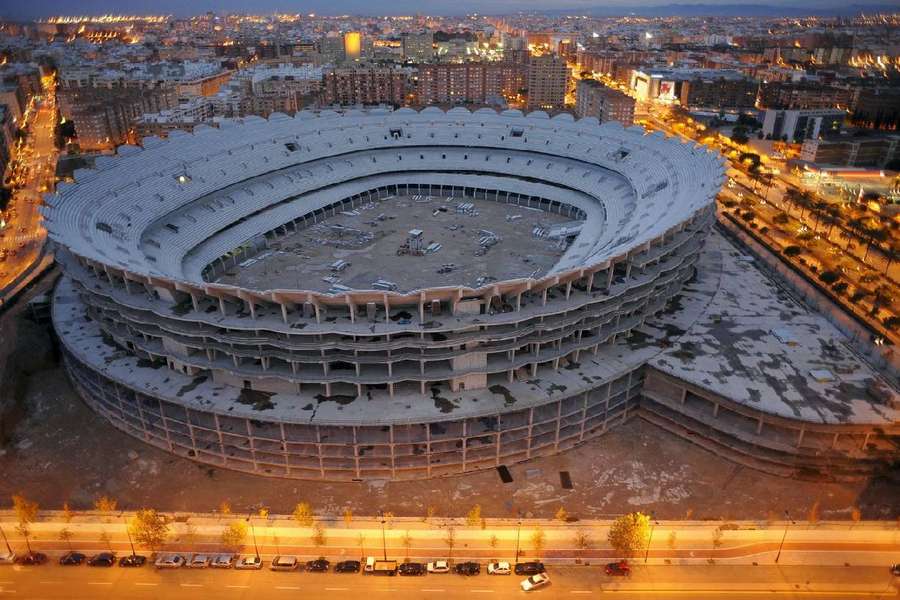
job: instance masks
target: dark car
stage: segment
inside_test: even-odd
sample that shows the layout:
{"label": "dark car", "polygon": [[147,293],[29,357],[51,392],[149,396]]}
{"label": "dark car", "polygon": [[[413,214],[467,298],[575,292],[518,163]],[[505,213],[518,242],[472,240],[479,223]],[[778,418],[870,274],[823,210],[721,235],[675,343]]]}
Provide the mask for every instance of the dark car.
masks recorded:
{"label": "dark car", "polygon": [[481,568],[479,563],[475,562],[464,562],[458,563],[455,567],[455,572],[460,575],[471,576],[480,574]]}
{"label": "dark car", "polygon": [[608,563],[605,567],[605,574],[613,576],[626,576],[630,575],[630,567],[626,561],[620,561],[618,562]]}
{"label": "dark car", "polygon": [[426,571],[425,565],[421,563],[411,562],[400,564],[398,569],[399,575],[408,576],[416,576],[425,575]]}
{"label": "dark car", "polygon": [[318,559],[316,560],[308,561],[306,564],[306,571],[313,572],[327,572],[330,564],[328,560],[324,559]]}
{"label": "dark car", "polygon": [[891,572],[893,576],[895,576],[900,577],[900,563],[896,563],[891,566]]}
{"label": "dark car", "polygon": [[545,568],[542,562],[526,562],[522,563],[516,563],[514,569],[515,575],[533,575],[545,572]]}
{"label": "dark car", "polygon": [[104,552],[93,556],[87,561],[87,565],[94,567],[110,567],[114,566],[116,559],[115,554],[108,552]]}
{"label": "dark car", "polygon": [[36,566],[45,564],[48,559],[47,555],[39,552],[29,552],[27,554],[17,557],[15,562],[20,565],[31,566]]}
{"label": "dark car", "polygon": [[142,567],[145,563],[146,565],[147,557],[140,555],[133,554],[122,557],[119,561],[119,567]]}
{"label": "dark car", "polygon": [[360,571],[361,565],[360,561],[349,560],[338,562],[335,566],[335,572],[340,573],[357,573]]}
{"label": "dark car", "polygon": [[59,565],[70,566],[74,566],[81,565],[85,561],[86,557],[84,554],[77,552],[68,552],[62,556],[59,560]]}

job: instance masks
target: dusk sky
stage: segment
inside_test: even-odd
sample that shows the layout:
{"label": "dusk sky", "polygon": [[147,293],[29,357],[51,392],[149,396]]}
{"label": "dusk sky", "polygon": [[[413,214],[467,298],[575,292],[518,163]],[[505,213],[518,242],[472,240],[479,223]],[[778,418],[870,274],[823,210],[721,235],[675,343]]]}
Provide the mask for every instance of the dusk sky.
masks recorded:
{"label": "dusk sky", "polygon": [[[209,11],[225,11],[267,13],[274,12],[298,13],[316,12],[324,14],[409,14],[417,12],[428,14],[457,14],[469,12],[496,14],[524,10],[543,10],[583,8],[638,7],[665,5],[668,1],[610,0],[601,3],[594,0],[377,0],[312,0],[301,2],[286,0],[266,0],[250,2],[243,0],[154,0],[81,0],[74,2],[67,0],[36,0],[28,2],[17,0],[3,0],[0,15],[20,19],[31,19],[58,14],[97,14],[112,13],[189,15]],[[706,0],[702,2],[679,0],[685,4],[728,5],[747,4],[787,5],[793,7],[819,9],[844,5],[836,0],[825,0],[814,2],[808,0],[740,2],[736,0]],[[897,0],[889,0],[878,4],[900,5]]]}

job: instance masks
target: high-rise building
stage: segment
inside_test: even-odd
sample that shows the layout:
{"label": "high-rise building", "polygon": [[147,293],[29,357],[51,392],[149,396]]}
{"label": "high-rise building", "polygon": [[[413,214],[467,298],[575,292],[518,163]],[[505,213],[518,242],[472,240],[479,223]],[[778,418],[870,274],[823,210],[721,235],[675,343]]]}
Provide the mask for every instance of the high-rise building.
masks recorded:
{"label": "high-rise building", "polygon": [[365,105],[382,104],[403,105],[405,101],[408,75],[406,71],[399,69],[367,67],[333,69],[324,75],[320,102],[324,105],[352,105],[361,104]]}
{"label": "high-rise building", "polygon": [[900,134],[886,134],[884,135],[872,135],[856,137],[847,135],[820,139],[809,139],[803,142],[800,158],[811,163],[843,167],[867,167],[884,168],[887,164],[900,158]]}
{"label": "high-rise building", "polygon": [[557,110],[564,107],[568,75],[568,70],[565,60],[552,53],[546,53],[530,57],[528,69],[528,92],[527,109],[532,110]]}
{"label": "high-rise building", "polygon": [[335,65],[342,63],[345,58],[345,45],[343,37],[333,36],[327,36],[319,39],[318,44],[320,59],[320,63]]}
{"label": "high-rise building", "polygon": [[633,124],[635,107],[634,99],[619,91],[608,87],[595,80],[580,80],[577,85],[576,92],[576,114],[579,118],[588,117],[596,117],[600,122],[617,121],[627,127]]}
{"label": "high-rise building", "polygon": [[401,38],[402,48],[402,55],[404,60],[418,63],[429,62],[433,57],[433,44],[434,40],[432,32],[425,32],[421,33],[404,33]]}
{"label": "high-rise building", "polygon": [[683,107],[721,110],[728,109],[739,110],[753,108],[756,102],[758,82],[752,79],[741,77],[718,77],[695,77],[680,81],[680,90],[679,101]]}
{"label": "high-rise building", "polygon": [[419,105],[445,104],[487,104],[515,94],[526,84],[526,69],[524,65],[507,62],[496,62],[492,63],[459,63],[423,65],[419,66],[417,91]]}
{"label": "high-rise building", "polygon": [[788,141],[802,141],[808,139],[815,139],[822,135],[839,131],[847,115],[846,111],[837,109],[794,110],[765,109],[763,116],[762,134],[773,139],[784,139]]}
{"label": "high-rise building", "polygon": [[348,62],[358,61],[361,55],[362,49],[362,36],[360,32],[353,31],[344,33],[343,37],[344,55],[344,60]]}

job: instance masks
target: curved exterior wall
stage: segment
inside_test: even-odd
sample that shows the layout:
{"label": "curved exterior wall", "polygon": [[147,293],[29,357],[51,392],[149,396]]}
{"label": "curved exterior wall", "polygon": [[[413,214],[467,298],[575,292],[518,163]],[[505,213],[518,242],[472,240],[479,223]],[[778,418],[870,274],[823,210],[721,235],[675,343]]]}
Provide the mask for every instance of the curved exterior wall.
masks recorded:
{"label": "curved exterior wall", "polygon": [[[712,203],[723,174],[720,160],[702,150],[633,129],[535,114],[425,110],[273,118],[162,141],[145,139],[144,150],[124,148],[121,157],[93,172],[77,172],[78,184],[48,198],[47,223],[66,277],[58,292],[54,316],[71,377],[88,402],[120,428],[171,451],[225,467],[280,476],[339,479],[436,476],[486,468],[568,448],[627,418],[640,387],[643,363],[637,358],[618,358],[614,366],[592,358],[667,305],[690,277],[713,216]],[[277,239],[360,203],[408,192],[468,198],[539,208],[584,221],[580,233],[546,277],[500,281],[477,289],[457,285],[397,292],[361,290],[332,294],[303,290],[251,290],[207,281]],[[515,393],[510,403],[483,400]],[[573,364],[583,381],[573,385]]]}

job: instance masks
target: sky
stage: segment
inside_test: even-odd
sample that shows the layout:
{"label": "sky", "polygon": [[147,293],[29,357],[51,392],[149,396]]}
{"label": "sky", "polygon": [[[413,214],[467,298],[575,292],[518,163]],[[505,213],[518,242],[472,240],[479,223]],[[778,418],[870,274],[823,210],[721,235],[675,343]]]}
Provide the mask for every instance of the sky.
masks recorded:
{"label": "sky", "polygon": [[[653,6],[678,2],[691,4],[722,5],[754,4],[787,5],[794,7],[824,8],[849,4],[838,0],[600,0],[306,0],[300,1],[280,0],[29,0],[0,0],[0,16],[16,19],[32,19],[59,14],[173,14],[179,17],[208,11],[260,13],[283,12],[287,13],[356,14],[461,14],[472,12],[487,14],[499,14],[525,10],[587,9],[593,7],[630,7]],[[900,0],[872,0],[876,3],[900,6]]]}

